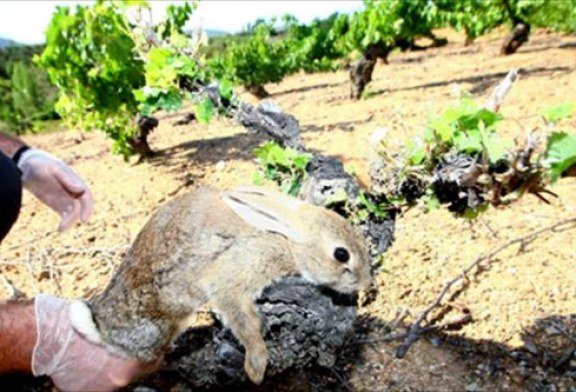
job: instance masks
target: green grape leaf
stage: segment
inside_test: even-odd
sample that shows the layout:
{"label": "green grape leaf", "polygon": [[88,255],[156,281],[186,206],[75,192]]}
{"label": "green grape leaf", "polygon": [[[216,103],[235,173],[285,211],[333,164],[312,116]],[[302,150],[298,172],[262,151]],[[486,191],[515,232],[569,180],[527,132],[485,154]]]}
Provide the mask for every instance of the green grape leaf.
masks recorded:
{"label": "green grape leaf", "polygon": [[408,164],[413,166],[420,165],[424,161],[426,157],[426,153],[425,146],[412,140],[406,144],[407,152],[407,156]]}
{"label": "green grape leaf", "polygon": [[329,206],[335,204],[346,202],[348,200],[348,196],[345,190],[343,189],[338,189],[335,193],[328,198],[325,203],[325,206]]}
{"label": "green grape leaf", "polygon": [[231,100],[230,99],[232,98],[233,94],[233,85],[230,81],[226,80],[221,80],[218,86],[220,96],[225,99]]}
{"label": "green grape leaf", "polygon": [[432,130],[436,131],[436,133],[439,137],[441,141],[446,142],[451,140],[456,129],[453,120],[448,116],[442,116],[442,117],[431,120],[428,125]]}
{"label": "green grape leaf", "polygon": [[486,128],[490,128],[503,118],[500,114],[490,111],[486,109],[481,109],[473,113],[462,115],[458,120],[458,124],[460,129],[469,130],[476,129],[480,127],[480,123],[483,123]]}
{"label": "green grape leaf", "polygon": [[361,221],[365,221],[367,220],[369,216],[369,212],[366,210],[359,210],[358,213],[358,217]]}
{"label": "green grape leaf", "polygon": [[436,195],[432,194],[433,195],[429,195],[426,199],[426,210],[428,211],[440,208],[441,204],[439,200]]}
{"label": "green grape leaf", "polygon": [[477,207],[473,209],[471,208],[467,208],[463,214],[460,216],[466,219],[472,220],[477,218],[477,217],[488,209],[488,204],[482,204]]}
{"label": "green grape leaf", "polygon": [[551,173],[551,181],[553,182],[557,181],[564,171],[576,164],[576,134],[570,134],[563,132],[554,132],[549,137],[547,141],[547,147],[544,154],[545,160],[550,166]]}
{"label": "green grape leaf", "polygon": [[424,130],[424,139],[426,143],[432,143],[436,141],[436,134],[432,128],[429,127]]}
{"label": "green grape leaf", "polygon": [[511,140],[507,139],[499,138],[493,135],[484,138],[483,143],[488,155],[489,160],[491,163],[495,163],[507,156],[508,152],[514,148],[514,144]]}
{"label": "green grape leaf", "polygon": [[293,162],[295,167],[304,171],[310,159],[310,156],[306,154],[298,154],[297,156],[293,157]]}
{"label": "green grape leaf", "polygon": [[549,123],[556,123],[564,119],[570,118],[576,111],[576,103],[572,102],[568,103],[565,103],[548,107],[542,110],[541,113],[545,120]]}
{"label": "green grape leaf", "polygon": [[158,95],[149,97],[146,102],[148,104],[152,104],[154,103],[157,108],[169,112],[174,112],[182,108],[183,102],[179,94],[176,90],[171,89]]}
{"label": "green grape leaf", "polygon": [[194,109],[195,115],[198,120],[201,124],[205,124],[209,123],[212,118],[214,110],[213,104],[210,98],[205,97],[196,105]]}
{"label": "green grape leaf", "polygon": [[252,181],[253,185],[259,186],[263,185],[264,181],[264,178],[261,172],[259,171],[258,171],[254,173],[252,177]]}
{"label": "green grape leaf", "polygon": [[464,152],[468,154],[472,154],[480,152],[483,149],[481,132],[477,129],[472,129],[465,132],[459,132],[455,133],[454,138],[454,144],[456,148],[459,152]]}

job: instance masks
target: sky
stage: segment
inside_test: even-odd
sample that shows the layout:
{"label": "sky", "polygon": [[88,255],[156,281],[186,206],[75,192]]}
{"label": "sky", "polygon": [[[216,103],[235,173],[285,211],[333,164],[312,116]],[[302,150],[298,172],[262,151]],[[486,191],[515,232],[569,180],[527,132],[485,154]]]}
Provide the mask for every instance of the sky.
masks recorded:
{"label": "sky", "polygon": [[[362,7],[362,0],[249,0],[201,0],[198,8],[187,26],[191,28],[216,29],[234,33],[239,31],[258,18],[269,18],[290,13],[302,22],[307,23],[317,17],[325,17],[335,12],[347,13]],[[58,5],[74,6],[78,4],[87,4],[91,1],[33,0],[0,0],[0,37],[11,39],[20,43],[29,44],[44,43],[44,32],[50,21],[52,13]],[[177,1],[169,1],[151,0],[152,11],[155,20],[162,18],[166,5],[177,3]]]}

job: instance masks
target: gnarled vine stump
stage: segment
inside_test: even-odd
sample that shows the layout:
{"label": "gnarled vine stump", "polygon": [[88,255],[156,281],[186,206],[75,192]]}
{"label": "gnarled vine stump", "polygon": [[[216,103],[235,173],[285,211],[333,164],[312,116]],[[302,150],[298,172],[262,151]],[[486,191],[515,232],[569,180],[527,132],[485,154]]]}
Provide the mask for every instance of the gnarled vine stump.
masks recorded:
{"label": "gnarled vine stump", "polygon": [[367,84],[371,82],[372,78],[372,74],[376,63],[376,59],[372,59],[362,58],[362,59],[354,63],[351,68],[349,73],[351,84],[350,98],[357,100],[361,98]]}
{"label": "gnarled vine stump", "polygon": [[127,140],[128,143],[139,156],[141,160],[153,157],[154,153],[149,144],[147,139],[149,134],[158,126],[159,122],[156,118],[148,116],[143,116],[138,119],[138,129],[132,137]]}
{"label": "gnarled vine stump", "polygon": [[[299,369],[311,366],[333,367],[342,347],[351,344],[355,337],[353,325],[356,313],[355,298],[335,293],[310,284],[299,278],[288,278],[274,284],[268,288],[257,302],[259,311],[263,320],[263,333],[270,356],[266,374],[267,378],[277,375],[289,369]],[[244,350],[229,330],[216,321],[212,326],[191,329],[184,333],[175,343],[175,348],[166,358],[166,362],[160,372],[132,385],[125,390],[135,391],[144,386],[159,391],[173,388],[176,384],[178,391],[234,387],[244,383],[249,383],[243,368]]]}
{"label": "gnarled vine stump", "polygon": [[515,53],[519,48],[523,44],[528,41],[531,28],[529,23],[524,22],[520,22],[515,25],[514,29],[505,39],[501,48],[501,55],[509,55]]}

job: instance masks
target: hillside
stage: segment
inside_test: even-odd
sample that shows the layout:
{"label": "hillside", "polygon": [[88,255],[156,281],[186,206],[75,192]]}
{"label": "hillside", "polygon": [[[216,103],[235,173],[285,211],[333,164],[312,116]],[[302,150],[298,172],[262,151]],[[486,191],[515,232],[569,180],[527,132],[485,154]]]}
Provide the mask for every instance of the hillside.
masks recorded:
{"label": "hillside", "polygon": [[230,33],[222,30],[210,29],[205,29],[205,33],[206,33],[208,37],[219,37],[223,36],[230,35]]}
{"label": "hillside", "polygon": [[18,44],[14,41],[9,39],[3,38],[0,37],[0,49],[3,48],[16,45]]}
{"label": "hillside", "polygon": [[[520,251],[515,247],[501,254],[469,279],[452,301],[444,322],[453,321],[469,313],[471,320],[456,331],[443,331],[419,340],[403,360],[395,359],[393,353],[399,342],[385,342],[378,340],[394,328],[400,330],[433,301],[446,281],[454,277],[477,257],[515,239],[566,218],[576,216],[576,184],[573,178],[561,179],[552,189],[558,196],[548,205],[531,196],[506,209],[490,211],[476,223],[458,220],[445,211],[425,212],[415,209],[398,218],[395,242],[385,255],[384,271],[376,276],[376,295],[360,304],[359,330],[364,341],[344,352],[341,365],[333,369],[315,369],[267,381],[263,387],[246,386],[241,390],[428,391],[574,391],[576,384],[576,359],[573,343],[551,324],[562,325],[576,337],[576,258],[574,254],[574,229],[545,234]],[[94,193],[97,208],[90,222],[60,235],[55,232],[57,217],[26,193],[20,219],[1,247],[0,272],[29,297],[41,291],[68,297],[88,297],[103,289],[135,236],[157,206],[202,183],[225,189],[249,182],[256,168],[251,150],[264,140],[233,123],[218,120],[208,125],[171,126],[183,114],[160,117],[161,125],[151,136],[151,146],[159,153],[157,158],[142,164],[128,164],[110,153],[110,143],[97,131],[81,137],[77,131],[28,136],[25,140],[62,158],[84,177]],[[507,120],[504,132],[520,139],[540,120],[538,112],[544,107],[576,99],[576,37],[537,31],[516,55],[504,57],[497,55],[501,38],[496,32],[465,48],[462,36],[450,36],[450,45],[421,52],[392,53],[389,65],[378,64],[366,100],[350,101],[347,71],[315,75],[295,74],[277,85],[267,86],[273,100],[299,120],[306,146],[340,158],[364,183],[368,183],[369,137],[376,128],[389,127],[389,144],[394,146],[420,133],[427,116],[451,105],[456,85],[482,101],[509,70],[520,66],[522,75],[501,110]],[[576,118],[564,123],[566,129],[576,129]],[[174,391],[187,389],[174,378]],[[8,287],[0,286],[0,297],[9,295]]]}

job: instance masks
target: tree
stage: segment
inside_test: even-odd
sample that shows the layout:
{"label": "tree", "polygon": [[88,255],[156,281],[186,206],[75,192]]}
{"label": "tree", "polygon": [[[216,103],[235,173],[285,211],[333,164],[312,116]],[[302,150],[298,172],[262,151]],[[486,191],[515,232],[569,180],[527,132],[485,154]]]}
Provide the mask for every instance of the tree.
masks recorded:
{"label": "tree", "polygon": [[13,108],[21,126],[25,128],[30,127],[31,122],[35,115],[45,110],[46,103],[42,96],[32,68],[21,62],[16,62],[13,67],[11,80],[12,84],[12,102]]}
{"label": "tree", "polygon": [[135,56],[135,43],[129,32],[131,27],[120,9],[121,5],[100,0],[96,4],[88,6],[80,5],[73,12],[67,7],[57,7],[46,33],[47,40],[45,49],[37,59],[37,63],[47,70],[50,79],[59,89],[59,98],[55,108],[71,125],[85,130],[98,129],[102,130],[114,141],[113,150],[127,157],[135,151],[144,156],[152,155],[146,139],[136,138],[139,103],[132,92],[144,86],[144,62]]}
{"label": "tree", "polygon": [[277,38],[273,38],[273,22],[260,21],[252,27],[252,33],[246,40],[233,43],[228,47],[226,52],[208,60],[207,65],[212,71],[215,79],[227,79],[235,83],[242,85],[245,89],[259,98],[265,98],[268,94],[264,87],[265,83],[278,83],[287,75],[297,69],[298,61],[294,59],[295,54],[290,52],[290,45],[284,40]]}
{"label": "tree", "polygon": [[290,53],[295,53],[297,63],[294,68],[301,69],[308,73],[336,70],[338,66],[336,60],[340,59],[346,55],[338,46],[337,42],[341,33],[341,29],[336,29],[335,24],[339,22],[340,15],[335,13],[324,19],[314,19],[310,25],[298,23],[296,19],[292,18],[285,18],[287,28],[286,39],[290,48]]}
{"label": "tree", "polygon": [[0,118],[6,130],[18,133],[22,133],[31,129],[36,130],[42,121],[59,119],[54,110],[55,97],[57,93],[55,88],[49,82],[45,72],[32,64],[32,59],[34,55],[41,52],[42,46],[14,46],[0,49]]}
{"label": "tree", "polygon": [[543,27],[562,32],[576,32],[576,26],[572,22],[575,16],[576,1],[572,0],[558,1],[532,0],[500,0],[496,1],[466,0],[455,2],[447,0],[435,0],[441,12],[441,17],[445,23],[459,31],[465,31],[467,38],[467,43],[471,43],[475,38],[488,32],[501,25],[510,25],[512,30],[505,38],[500,51],[504,55],[514,54],[522,44],[528,41],[532,27]]}
{"label": "tree", "polygon": [[[441,20],[438,16],[438,9],[434,1],[422,0],[396,0],[381,2],[365,0],[363,10],[355,12],[348,17],[348,27],[345,33],[341,38],[341,45],[344,51],[359,50],[364,57],[353,65],[350,74],[352,84],[351,97],[355,99],[360,98],[366,86],[371,80],[372,73],[376,62],[380,57],[385,63],[390,52],[396,48],[403,50],[420,49],[415,44],[415,40],[420,37],[427,37],[433,39],[436,45],[444,42],[437,39],[431,30],[440,26]],[[336,27],[341,28],[343,21]]]}

